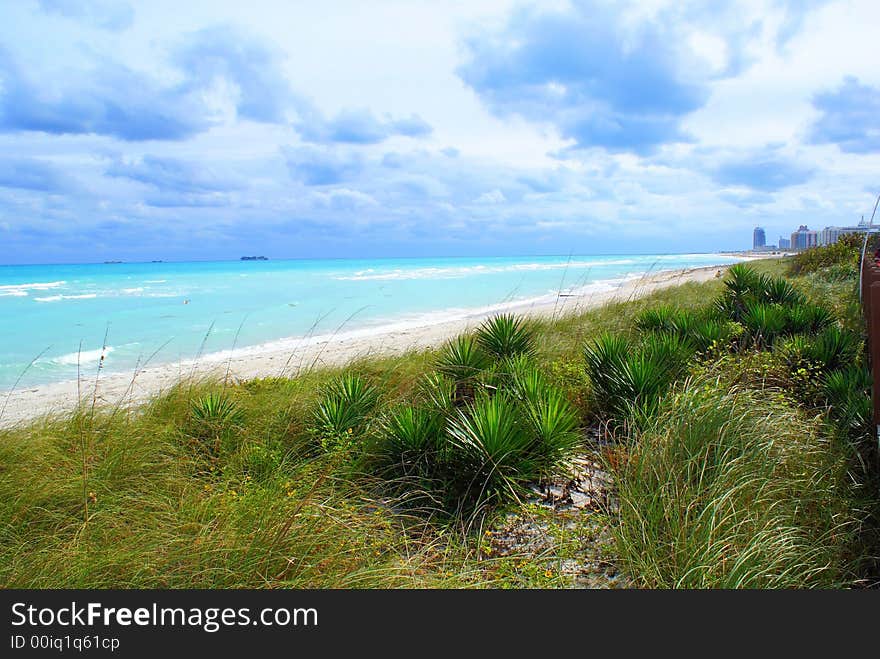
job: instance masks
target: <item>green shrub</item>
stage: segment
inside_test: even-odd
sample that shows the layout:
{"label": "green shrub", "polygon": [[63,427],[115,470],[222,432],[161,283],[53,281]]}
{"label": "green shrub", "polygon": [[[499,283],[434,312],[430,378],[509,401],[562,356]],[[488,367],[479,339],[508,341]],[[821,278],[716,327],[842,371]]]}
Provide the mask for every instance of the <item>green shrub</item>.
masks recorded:
{"label": "green shrub", "polygon": [[387,415],[380,423],[378,457],[386,476],[399,479],[418,479],[417,486],[422,487],[439,475],[439,466],[443,459],[446,421],[444,415],[438,410],[412,406],[403,406]]}
{"label": "green shrub", "polygon": [[809,360],[817,364],[825,371],[829,371],[847,366],[855,361],[861,347],[861,338],[854,333],[842,329],[837,325],[830,325],[808,342],[806,351],[804,356]]}
{"label": "green shrub", "polygon": [[635,324],[636,328],[645,331],[671,331],[675,328],[674,321],[677,310],[673,307],[669,305],[661,305],[642,312],[638,315]]}
{"label": "green shrub", "polygon": [[843,266],[847,271],[856,273],[864,237],[857,234],[851,234],[840,237],[837,242],[830,245],[812,248],[799,253],[791,260],[790,272],[795,275],[801,275],[816,271],[833,266]]}
{"label": "green shrub", "polygon": [[347,445],[354,437],[363,433],[378,402],[379,396],[378,390],[359,375],[347,374],[333,380],[324,388],[323,395],[316,408],[313,416],[314,428],[318,435],[324,448],[330,448],[339,444]]}
{"label": "green shrub", "polygon": [[239,405],[224,392],[211,392],[193,401],[190,405],[190,418],[187,430],[196,452],[216,463],[223,453],[228,453],[235,449],[236,440],[235,430],[244,420],[244,414]]}
{"label": "green shrub", "polygon": [[481,348],[497,360],[522,354],[529,355],[535,352],[535,336],[533,328],[523,319],[510,314],[501,314],[486,320],[478,329],[476,333],[476,339]]}

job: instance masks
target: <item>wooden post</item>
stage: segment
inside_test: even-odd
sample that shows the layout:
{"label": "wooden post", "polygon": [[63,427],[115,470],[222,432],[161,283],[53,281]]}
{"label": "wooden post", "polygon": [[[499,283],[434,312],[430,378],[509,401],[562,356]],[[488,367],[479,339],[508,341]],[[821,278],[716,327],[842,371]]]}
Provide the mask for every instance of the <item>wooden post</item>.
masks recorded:
{"label": "wooden post", "polygon": [[869,313],[866,317],[868,330],[869,348],[869,354],[871,363],[872,385],[873,419],[876,437],[880,442],[880,337],[877,333],[880,333],[880,281],[873,280],[869,287],[868,304]]}

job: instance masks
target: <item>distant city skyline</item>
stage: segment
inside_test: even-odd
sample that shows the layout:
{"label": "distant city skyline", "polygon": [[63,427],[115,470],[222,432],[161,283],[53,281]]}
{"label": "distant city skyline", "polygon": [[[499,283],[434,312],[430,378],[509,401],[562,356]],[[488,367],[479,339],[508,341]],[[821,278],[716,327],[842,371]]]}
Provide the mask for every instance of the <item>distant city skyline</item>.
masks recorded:
{"label": "distant city skyline", "polygon": [[184,3],[167,0],[31,0],[0,5],[0,263],[235,259],[251,253],[276,258],[663,252],[704,252],[748,248],[747,233],[760,224],[770,236],[786,235],[806,218],[816,227],[844,223],[867,211],[880,186],[880,39],[880,4],[872,0],[757,0],[748,3],[640,2],[480,0],[464,3],[335,0],[331,5],[260,0]]}

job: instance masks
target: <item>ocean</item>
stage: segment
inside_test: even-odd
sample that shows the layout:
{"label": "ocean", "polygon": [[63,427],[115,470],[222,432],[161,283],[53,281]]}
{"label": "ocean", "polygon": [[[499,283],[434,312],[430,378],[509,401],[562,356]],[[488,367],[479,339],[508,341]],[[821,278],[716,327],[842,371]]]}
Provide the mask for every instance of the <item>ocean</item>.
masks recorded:
{"label": "ocean", "polygon": [[568,256],[341,260],[293,260],[0,266],[0,387],[33,386],[95,373],[105,344],[104,370],[129,371],[139,366],[191,360],[197,356],[245,349],[293,338],[376,332],[390,324],[419,326],[521,304],[555,299],[558,294],[585,294],[609,290],[628,278],[666,270],[732,263],[738,258],[716,254]]}

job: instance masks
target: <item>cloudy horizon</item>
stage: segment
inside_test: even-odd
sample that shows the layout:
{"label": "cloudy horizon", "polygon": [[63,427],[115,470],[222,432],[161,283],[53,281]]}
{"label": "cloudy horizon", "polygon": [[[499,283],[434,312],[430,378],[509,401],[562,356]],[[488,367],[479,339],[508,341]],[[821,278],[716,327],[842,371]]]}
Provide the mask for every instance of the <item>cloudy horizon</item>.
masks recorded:
{"label": "cloudy horizon", "polygon": [[880,22],[880,6],[869,1],[767,0],[731,3],[623,2],[334,2],[308,6],[263,1],[194,3],[33,0],[0,8],[0,263],[215,259],[262,253],[274,258],[694,252],[749,248],[753,226],[764,226],[770,244],[799,226],[853,225],[870,212],[880,188],[880,43],[872,32]]}

